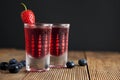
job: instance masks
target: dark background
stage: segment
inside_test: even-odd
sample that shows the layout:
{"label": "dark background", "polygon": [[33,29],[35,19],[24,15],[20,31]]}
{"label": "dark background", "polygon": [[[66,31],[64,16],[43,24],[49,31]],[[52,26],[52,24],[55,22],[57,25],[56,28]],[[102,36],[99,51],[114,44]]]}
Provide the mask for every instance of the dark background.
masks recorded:
{"label": "dark background", "polygon": [[69,50],[88,50],[97,51],[95,50],[102,51],[120,51],[120,0],[1,0],[0,5],[0,48],[9,48],[24,49],[24,31],[23,24],[21,20],[20,15],[21,11],[25,9],[19,4],[22,2],[24,2],[27,6],[28,8],[33,10],[36,16],[36,20],[39,22],[49,22],[53,23],[56,22],[65,23],[69,23],[71,24],[70,29],[69,46]]}

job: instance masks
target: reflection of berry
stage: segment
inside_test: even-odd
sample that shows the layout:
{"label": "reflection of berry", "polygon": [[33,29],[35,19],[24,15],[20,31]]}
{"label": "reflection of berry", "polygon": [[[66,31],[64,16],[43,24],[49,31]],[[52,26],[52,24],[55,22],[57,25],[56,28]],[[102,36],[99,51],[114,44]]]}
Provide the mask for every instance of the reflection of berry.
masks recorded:
{"label": "reflection of berry", "polygon": [[31,23],[29,24],[35,23],[35,16],[32,10],[28,10],[25,4],[24,3],[20,3],[24,6],[25,10],[21,12],[21,18],[24,23]]}
{"label": "reflection of berry", "polygon": [[66,63],[67,67],[68,68],[73,68],[75,65],[73,61],[69,61]]}
{"label": "reflection of berry", "polygon": [[45,70],[46,69],[50,66],[46,64],[45,66]]}
{"label": "reflection of berry", "polygon": [[19,62],[17,60],[13,58],[14,59],[10,59],[9,64],[17,64]]}
{"label": "reflection of berry", "polygon": [[18,64],[13,64],[9,65],[8,69],[10,73],[18,73],[20,69],[19,68]]}
{"label": "reflection of berry", "polygon": [[8,62],[1,62],[0,65],[0,69],[3,70],[7,70],[8,68],[8,64],[9,66]]}
{"label": "reflection of berry", "polygon": [[80,59],[79,61],[78,59],[78,63],[80,66],[84,66],[87,65],[87,60],[85,59]]}

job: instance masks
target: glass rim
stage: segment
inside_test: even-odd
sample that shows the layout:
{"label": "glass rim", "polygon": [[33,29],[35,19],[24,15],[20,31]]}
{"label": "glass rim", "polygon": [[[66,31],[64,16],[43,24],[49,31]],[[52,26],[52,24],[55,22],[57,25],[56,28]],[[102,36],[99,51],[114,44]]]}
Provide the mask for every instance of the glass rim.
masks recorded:
{"label": "glass rim", "polygon": [[33,24],[28,23],[24,23],[24,27],[31,26],[33,26],[33,28],[37,28],[37,26],[42,27],[52,27],[54,25],[50,23],[31,23]]}
{"label": "glass rim", "polygon": [[32,24],[28,23],[24,23],[24,25],[29,25],[34,26],[34,25],[47,26],[52,26],[54,24],[50,23],[42,23],[36,22],[38,23],[30,23]]}
{"label": "glass rim", "polygon": [[62,27],[69,28],[70,26],[70,24],[68,23],[53,23],[53,27]]}
{"label": "glass rim", "polygon": [[29,26],[27,25],[32,26],[37,26],[37,25],[42,27],[49,26],[54,28],[55,27],[65,28],[69,28],[70,26],[70,24],[68,23],[43,23],[37,22],[35,23],[31,23],[33,24],[28,23],[24,23],[24,26]]}

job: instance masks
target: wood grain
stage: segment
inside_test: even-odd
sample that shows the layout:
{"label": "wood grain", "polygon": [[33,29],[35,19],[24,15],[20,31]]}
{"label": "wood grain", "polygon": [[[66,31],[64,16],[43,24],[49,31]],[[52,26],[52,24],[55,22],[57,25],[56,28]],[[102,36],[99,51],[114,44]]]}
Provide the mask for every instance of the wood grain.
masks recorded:
{"label": "wood grain", "polygon": [[[88,51],[84,52],[78,51],[70,51],[68,57],[69,61],[74,61],[76,66],[73,68],[72,69],[64,68],[56,69],[58,68],[53,68],[46,72],[26,72],[25,68],[23,68],[20,72],[16,74],[12,74],[7,71],[4,71],[0,70],[0,80],[120,80],[120,52],[92,52]],[[7,61],[7,63],[10,59],[14,58],[18,60],[19,61],[25,59],[25,52],[24,50],[8,49],[0,49],[0,62]],[[88,62],[88,66],[86,66],[82,67],[78,65],[78,60],[82,58],[86,58]]]}
{"label": "wood grain", "polygon": [[55,69],[50,69],[50,71],[44,72],[31,72],[28,74],[27,75],[23,80],[89,80],[88,77],[87,71],[86,67],[82,67],[78,66],[78,59],[84,58],[84,53],[82,52],[77,52],[73,51],[75,52],[69,52],[69,60],[70,60],[74,61],[76,65],[75,68],[69,69],[65,68]]}
{"label": "wood grain", "polygon": [[[19,61],[25,59],[25,51],[23,50],[9,49],[1,49],[0,52],[0,62],[5,62],[6,61],[7,63],[10,59],[14,58],[18,60]],[[0,70],[0,80],[22,80],[23,78],[27,73],[26,74],[25,69],[24,67],[21,71],[20,69],[20,72],[16,74],[13,74],[9,73],[8,69],[7,71],[4,71]]]}
{"label": "wood grain", "polygon": [[86,52],[86,54],[88,62],[88,67],[90,75],[90,80],[120,80],[120,53],[116,52]]}

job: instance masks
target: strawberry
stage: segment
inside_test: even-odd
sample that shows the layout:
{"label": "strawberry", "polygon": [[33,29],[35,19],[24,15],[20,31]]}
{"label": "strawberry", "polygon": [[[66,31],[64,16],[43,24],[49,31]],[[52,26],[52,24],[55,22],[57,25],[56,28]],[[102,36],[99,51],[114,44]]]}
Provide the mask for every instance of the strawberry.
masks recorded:
{"label": "strawberry", "polygon": [[24,6],[25,10],[21,12],[21,18],[23,22],[23,23],[27,23],[31,24],[35,23],[35,16],[32,10],[27,9],[26,5],[24,3],[20,3]]}

